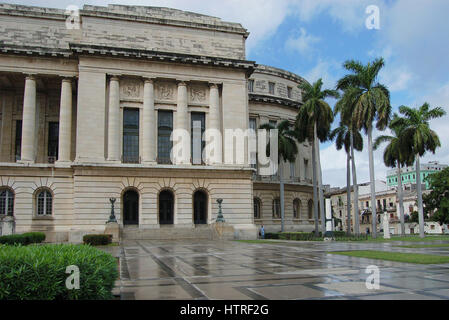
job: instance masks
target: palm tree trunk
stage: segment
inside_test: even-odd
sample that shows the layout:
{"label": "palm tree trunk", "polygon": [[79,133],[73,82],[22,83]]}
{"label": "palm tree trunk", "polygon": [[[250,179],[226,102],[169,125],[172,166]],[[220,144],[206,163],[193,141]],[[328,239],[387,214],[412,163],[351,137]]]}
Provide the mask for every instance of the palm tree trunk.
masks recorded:
{"label": "palm tree trunk", "polygon": [[419,154],[417,154],[416,157],[416,180],[417,184],[418,210],[419,223],[420,233],[420,238],[424,238],[425,237],[424,232],[424,218],[423,209],[422,190],[421,186],[420,167],[420,161]]}
{"label": "palm tree trunk", "polygon": [[349,237],[351,233],[351,195],[350,170],[350,156],[348,152],[347,155],[347,233]]}
{"label": "palm tree trunk", "polygon": [[372,237],[375,238],[377,237],[377,218],[376,199],[375,184],[374,163],[373,156],[372,133],[372,126],[370,126],[368,130],[368,139],[369,159],[370,181],[371,196],[372,224]]}
{"label": "palm tree trunk", "polygon": [[356,172],[355,158],[354,153],[354,148],[353,135],[352,132],[350,137],[351,145],[351,150],[352,172],[353,181],[354,195],[354,206],[353,204],[354,212],[354,225],[355,223],[354,232],[357,235],[361,234],[360,233],[359,212],[359,208],[358,203],[359,203],[358,194],[358,186]]}
{"label": "palm tree trunk", "polygon": [[401,166],[398,160],[397,162],[397,166],[398,184],[398,188],[399,208],[400,214],[401,232],[401,236],[405,236],[405,230],[404,213],[402,185],[401,172]]}
{"label": "palm tree trunk", "polygon": [[280,180],[280,192],[281,218],[281,232],[284,232],[284,190],[283,171],[283,166],[284,162],[282,156],[280,158],[279,170]]}
{"label": "palm tree trunk", "polygon": [[320,212],[322,235],[324,236],[326,229],[325,217],[324,208],[324,199],[322,181],[322,174],[320,160],[320,154],[319,143],[317,135],[315,135],[315,139],[316,145],[315,149],[316,153],[317,166],[319,193],[319,212]]}
{"label": "palm tree trunk", "polygon": [[[319,229],[318,210],[318,204],[317,183],[317,173],[316,166],[317,166],[316,162],[315,143],[315,139],[312,143],[312,158],[313,188],[313,202],[314,208],[315,232],[315,236],[318,237],[319,235]],[[316,123],[314,126],[314,134],[316,134]]]}

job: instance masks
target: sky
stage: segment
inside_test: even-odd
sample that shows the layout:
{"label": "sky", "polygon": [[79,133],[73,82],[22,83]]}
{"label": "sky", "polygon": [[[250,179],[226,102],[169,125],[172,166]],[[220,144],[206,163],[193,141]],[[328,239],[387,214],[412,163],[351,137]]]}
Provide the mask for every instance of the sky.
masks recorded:
{"label": "sky", "polygon": [[[389,88],[394,113],[402,105],[419,108],[426,101],[433,107],[441,107],[449,113],[449,0],[234,0],[129,0],[88,0],[84,1],[72,0],[17,0],[13,1],[1,0],[1,2],[58,8],[65,8],[71,4],[81,8],[85,4],[97,5],[120,4],[168,7],[215,16],[227,21],[241,23],[250,33],[247,43],[247,59],[291,71],[312,82],[322,77],[325,88],[334,89],[338,79],[347,73],[342,66],[347,59],[354,59],[366,63],[380,57],[385,58],[385,66],[380,73],[378,80]],[[346,153],[337,150],[332,142],[321,143],[323,183],[342,188],[346,182]],[[430,122],[431,128],[438,133],[442,146],[433,154],[426,154],[421,162],[434,161],[449,164],[449,127],[446,123],[449,119],[449,115]],[[366,139],[363,152],[356,152],[357,177],[359,182],[369,181],[368,149]],[[382,161],[383,147],[374,153],[375,178],[385,180],[387,170]],[[366,22],[373,15],[372,11],[366,12],[369,5],[378,7],[379,28],[368,28]],[[329,100],[330,107],[334,106],[336,100]],[[375,132],[374,137],[388,132]],[[339,124],[337,118],[334,127]]]}

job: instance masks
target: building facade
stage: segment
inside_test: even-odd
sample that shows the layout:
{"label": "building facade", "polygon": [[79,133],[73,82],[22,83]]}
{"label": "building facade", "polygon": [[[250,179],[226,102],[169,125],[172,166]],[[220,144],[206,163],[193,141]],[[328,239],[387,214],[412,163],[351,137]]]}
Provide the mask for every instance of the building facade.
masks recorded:
{"label": "building facade", "polygon": [[[438,172],[446,168],[448,165],[441,164],[437,161],[421,164],[420,172],[421,176],[421,181],[422,185],[425,185],[425,189],[429,189],[429,182],[425,180],[428,176],[436,172]],[[414,185],[416,186],[416,166],[409,166],[411,167],[401,168],[401,177],[404,190],[405,189],[411,190],[412,186]],[[398,186],[398,174],[397,169],[391,169],[387,171],[387,181],[388,187],[392,188]]]}
{"label": "building facade", "polygon": [[[135,237],[167,239],[209,237],[211,224],[215,221],[218,209],[217,199],[223,199],[222,208],[226,222],[233,226],[235,238],[256,238],[258,225],[267,225],[267,229],[280,229],[278,176],[260,176],[260,168],[249,161],[253,155],[246,147],[238,148],[239,133],[269,121],[293,120],[301,103],[301,93],[296,86],[305,79],[288,72],[246,60],[245,43],[248,33],[240,24],[225,22],[218,18],[164,8],[111,5],[107,7],[86,6],[72,17],[64,10],[0,4],[0,102],[1,106],[0,157],[0,216],[13,216],[16,232],[45,231],[49,240],[77,242],[83,234],[103,232],[111,210],[110,199],[115,198],[115,212],[125,238]],[[289,229],[312,230],[311,147],[303,143],[295,164],[283,164],[286,183],[286,219]]]}

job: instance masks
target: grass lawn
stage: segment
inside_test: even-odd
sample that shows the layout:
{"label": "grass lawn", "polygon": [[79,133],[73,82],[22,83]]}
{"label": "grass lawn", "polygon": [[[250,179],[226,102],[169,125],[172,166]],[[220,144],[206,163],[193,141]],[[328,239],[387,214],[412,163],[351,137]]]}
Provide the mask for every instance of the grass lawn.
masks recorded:
{"label": "grass lawn", "polygon": [[400,262],[412,263],[419,264],[436,264],[449,263],[449,256],[445,256],[426,254],[409,253],[389,252],[385,251],[365,250],[359,251],[350,251],[328,252],[330,254],[335,254],[355,257],[364,258],[384,260]]}
{"label": "grass lawn", "polygon": [[443,247],[449,247],[449,243],[444,243],[442,244],[424,244],[406,245],[402,245],[396,246],[394,247],[412,248],[431,248],[436,247],[434,248]]}
{"label": "grass lawn", "polygon": [[364,241],[371,242],[381,242],[396,241],[417,242],[430,242],[434,241],[443,240],[449,241],[449,235],[426,235],[425,238],[420,238],[419,235],[408,235],[403,237],[399,236],[393,236],[392,235],[390,239],[385,239],[382,237],[384,236],[379,234],[377,238],[376,239],[370,238]]}

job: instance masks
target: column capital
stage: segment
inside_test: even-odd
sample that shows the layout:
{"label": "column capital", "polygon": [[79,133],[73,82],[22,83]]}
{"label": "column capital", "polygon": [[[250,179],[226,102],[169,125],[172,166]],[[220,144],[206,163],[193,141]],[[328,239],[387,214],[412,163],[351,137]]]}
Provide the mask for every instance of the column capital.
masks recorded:
{"label": "column capital", "polygon": [[154,84],[154,78],[143,78],[145,84],[146,83]]}
{"label": "column capital", "polygon": [[111,75],[109,79],[111,81],[119,81],[120,79],[121,78],[117,75]]}
{"label": "column capital", "polygon": [[177,84],[179,88],[179,86],[187,86],[187,84],[185,80],[178,80]]}
{"label": "column capital", "polygon": [[218,89],[219,85],[219,83],[214,83],[210,82],[209,85],[210,88]]}
{"label": "column capital", "polygon": [[72,83],[73,82],[73,78],[71,77],[63,77],[61,81],[62,82],[67,82]]}
{"label": "column capital", "polygon": [[36,74],[25,74],[25,80],[31,80],[35,81],[36,79]]}

